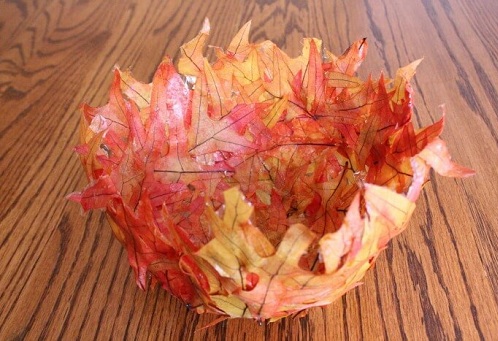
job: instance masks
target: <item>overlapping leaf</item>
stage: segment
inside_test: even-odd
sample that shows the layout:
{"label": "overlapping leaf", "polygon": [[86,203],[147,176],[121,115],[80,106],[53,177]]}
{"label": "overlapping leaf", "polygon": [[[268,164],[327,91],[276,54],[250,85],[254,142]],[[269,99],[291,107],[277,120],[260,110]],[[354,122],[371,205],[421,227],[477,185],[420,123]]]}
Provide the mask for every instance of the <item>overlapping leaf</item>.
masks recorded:
{"label": "overlapping leaf", "polygon": [[409,82],[419,61],[400,69],[392,81],[383,77],[363,81],[354,75],[367,51],[366,39],[358,40],[342,55],[338,57],[323,49],[319,39],[304,39],[302,55],[292,59],[270,41],[254,44],[248,41],[250,24],[245,24],[226,49],[215,48],[217,60],[211,65],[203,54],[209,32],[209,24],[206,20],[200,34],[182,47],[177,72],[170,59],[166,57],[156,71],[152,83],[144,84],[134,79],[129,71],[116,70],[108,104],[99,108],[82,106],[81,144],[76,148],[90,182],[82,192],[70,195],[86,209],[104,208],[117,239],[125,245],[130,263],[142,288],[147,285],[147,274],[198,312],[208,311],[233,317],[278,318],[310,307],[327,304],[355,286],[389,240],[404,229],[431,166],[442,175],[466,177],[473,171],[452,163],[443,141],[439,139],[443,126],[443,118],[431,126],[416,130],[412,124],[412,92]]}

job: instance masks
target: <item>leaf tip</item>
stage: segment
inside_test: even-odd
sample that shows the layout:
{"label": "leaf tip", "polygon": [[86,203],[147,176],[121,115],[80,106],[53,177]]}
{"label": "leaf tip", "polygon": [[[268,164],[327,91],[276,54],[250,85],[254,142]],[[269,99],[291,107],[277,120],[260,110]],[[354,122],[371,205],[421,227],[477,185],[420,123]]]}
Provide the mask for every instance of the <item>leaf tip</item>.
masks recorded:
{"label": "leaf tip", "polygon": [[208,18],[206,17],[203,22],[203,25],[201,30],[200,33],[207,34],[209,34],[210,30],[210,22]]}

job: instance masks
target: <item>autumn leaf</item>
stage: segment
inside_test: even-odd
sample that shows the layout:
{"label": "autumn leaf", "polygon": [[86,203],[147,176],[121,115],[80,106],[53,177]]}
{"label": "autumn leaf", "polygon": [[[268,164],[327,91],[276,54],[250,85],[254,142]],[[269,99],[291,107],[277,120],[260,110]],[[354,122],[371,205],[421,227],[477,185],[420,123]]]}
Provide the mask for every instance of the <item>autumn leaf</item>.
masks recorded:
{"label": "autumn leaf", "polygon": [[199,34],[181,47],[177,68],[167,56],[159,65],[150,84],[137,81],[129,70],[115,69],[108,103],[101,107],[81,106],[80,143],[76,148],[89,182],[83,190],[68,196],[86,210],[103,208],[113,232],[125,248],[139,287],[159,284],[195,311],[272,321],[309,308],[328,304],[356,286],[389,241],[405,229],[431,168],[443,176],[465,177],[474,172],[453,162],[441,136],[445,117],[426,127],[416,128],[412,122],[414,93],[410,84],[420,60],[399,69],[393,80],[384,77],[361,79],[355,74],[369,49],[366,39],[357,40],[339,57],[325,50],[320,39],[305,38],[300,56],[292,58],[271,42],[249,43],[250,22],[244,25],[225,49],[214,47],[216,60],[210,63],[204,54],[210,27],[206,19]]}
{"label": "autumn leaf", "polygon": [[178,65],[178,69],[181,74],[192,76],[198,76],[203,68],[204,63],[204,59],[203,50],[205,46],[208,36],[209,36],[210,26],[209,20],[206,18],[204,21],[203,26],[196,38],[187,43],[183,45],[180,49],[182,56],[179,61]]}

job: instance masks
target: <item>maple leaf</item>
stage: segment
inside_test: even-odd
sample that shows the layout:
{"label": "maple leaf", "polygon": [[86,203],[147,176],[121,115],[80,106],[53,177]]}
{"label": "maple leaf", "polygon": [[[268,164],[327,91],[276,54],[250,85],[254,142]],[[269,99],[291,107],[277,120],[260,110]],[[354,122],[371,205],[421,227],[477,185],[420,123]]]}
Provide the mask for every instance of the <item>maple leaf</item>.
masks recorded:
{"label": "maple leaf", "polygon": [[71,194],[69,198],[80,203],[84,210],[104,208],[113,232],[125,248],[139,287],[146,288],[147,276],[200,313],[209,312],[226,316],[274,320],[309,308],[328,304],[356,286],[390,240],[405,228],[431,168],[443,176],[465,177],[472,175],[473,170],[454,164],[441,137],[445,116],[430,126],[417,129],[412,125],[413,91],[409,83],[420,60],[399,69],[393,80],[385,78],[361,80],[355,73],[366,55],[368,45],[365,39],[357,40],[343,55],[337,56],[323,49],[320,39],[304,39],[301,55],[291,58],[270,41],[254,44],[249,42],[250,22],[243,26],[226,49],[215,48],[216,61],[210,64],[204,55],[210,25],[206,19],[199,35],[181,47],[177,70],[169,57],[164,57],[149,84],[135,80],[130,71],[115,70],[108,103],[101,107],[81,106],[80,144],[75,148],[90,183],[80,192]]}

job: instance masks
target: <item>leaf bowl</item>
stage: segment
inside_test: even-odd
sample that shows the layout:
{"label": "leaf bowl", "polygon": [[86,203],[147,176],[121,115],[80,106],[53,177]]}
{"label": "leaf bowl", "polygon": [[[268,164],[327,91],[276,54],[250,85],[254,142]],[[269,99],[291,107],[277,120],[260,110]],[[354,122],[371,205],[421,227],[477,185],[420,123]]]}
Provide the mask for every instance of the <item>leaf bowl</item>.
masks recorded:
{"label": "leaf bowl", "polygon": [[158,284],[196,311],[220,314],[223,319],[240,317],[271,321],[315,307],[329,304],[356,286],[390,240],[406,227],[431,167],[441,175],[459,177],[472,175],[473,171],[452,162],[444,142],[439,138],[445,117],[425,128],[415,129],[412,123],[413,103],[410,82],[419,61],[399,69],[393,79],[385,78],[361,80],[355,73],[366,55],[367,43],[365,38],[356,42],[342,55],[336,56],[323,48],[320,39],[304,38],[302,54],[292,59],[270,41],[254,44],[248,41],[250,23],[243,26],[225,50],[215,47],[216,62],[210,63],[202,53],[210,30],[207,20],[200,33],[182,47],[177,69],[168,56],[162,61],[149,85],[135,80],[129,71],[115,70],[108,104],[101,107],[82,106],[80,143],[76,149],[90,183],[82,190],[69,196],[86,210],[103,209],[115,236],[124,245],[139,288]]}

